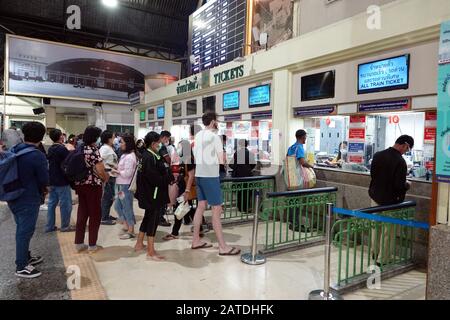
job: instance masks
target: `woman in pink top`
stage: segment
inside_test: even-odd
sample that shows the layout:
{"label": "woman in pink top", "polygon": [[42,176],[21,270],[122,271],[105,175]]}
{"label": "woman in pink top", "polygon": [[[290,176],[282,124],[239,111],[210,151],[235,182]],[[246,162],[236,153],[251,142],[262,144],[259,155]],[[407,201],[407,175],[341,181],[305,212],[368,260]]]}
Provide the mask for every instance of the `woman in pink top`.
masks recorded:
{"label": "woman in pink top", "polygon": [[133,202],[134,198],[133,194],[129,189],[133,177],[137,166],[137,159],[135,151],[136,147],[135,141],[133,137],[129,135],[125,135],[121,139],[120,147],[123,153],[120,159],[117,172],[116,184],[118,188],[118,196],[115,205],[115,209],[119,216],[119,218],[123,223],[123,229],[124,233],[119,238],[123,240],[131,239],[135,238],[134,227],[136,223],[133,207]]}

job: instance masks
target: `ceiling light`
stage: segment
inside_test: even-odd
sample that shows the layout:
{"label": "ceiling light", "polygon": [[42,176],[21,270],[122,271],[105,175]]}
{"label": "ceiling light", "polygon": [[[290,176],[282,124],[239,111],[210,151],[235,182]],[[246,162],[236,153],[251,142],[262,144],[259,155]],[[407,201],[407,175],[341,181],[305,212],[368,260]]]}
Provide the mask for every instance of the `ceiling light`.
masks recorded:
{"label": "ceiling light", "polygon": [[118,0],[102,0],[103,5],[107,6],[108,7],[114,8],[118,6]]}

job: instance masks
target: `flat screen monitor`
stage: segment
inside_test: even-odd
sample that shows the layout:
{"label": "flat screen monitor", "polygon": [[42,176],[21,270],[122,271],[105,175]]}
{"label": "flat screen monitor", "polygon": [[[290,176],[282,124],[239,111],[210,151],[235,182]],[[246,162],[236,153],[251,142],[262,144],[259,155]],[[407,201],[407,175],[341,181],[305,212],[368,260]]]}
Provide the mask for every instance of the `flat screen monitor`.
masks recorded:
{"label": "flat screen monitor", "polygon": [[376,92],[406,89],[410,88],[409,87],[410,54],[400,56],[376,61],[358,65],[358,94],[372,93]]}
{"label": "flat screen monitor", "polygon": [[151,109],[149,109],[148,112],[148,119],[146,119],[151,121],[154,120],[155,116],[155,109],[153,108]]}
{"label": "flat screen monitor", "polygon": [[223,111],[238,110],[240,106],[240,92],[238,91],[233,91],[235,92],[231,92],[223,94]]}
{"label": "flat screen monitor", "polygon": [[321,73],[315,74],[302,77],[301,82],[301,100],[304,101],[318,100],[322,99],[335,98],[335,71],[328,71]]}
{"label": "flat screen monitor", "polygon": [[271,98],[270,95],[271,91],[271,87],[270,84],[266,84],[268,85],[263,85],[255,87],[249,89],[249,107],[252,108],[259,107],[270,106],[270,102]]}
{"label": "flat screen monitor", "polygon": [[208,96],[210,97],[203,98],[202,103],[203,101],[203,113],[210,112],[216,112],[216,96]]}
{"label": "flat screen monitor", "polygon": [[173,118],[177,118],[182,116],[182,108],[181,103],[176,103],[172,105],[172,116]]}
{"label": "flat screen monitor", "polygon": [[161,106],[157,108],[157,119],[164,119],[165,117],[165,107],[163,106]]}

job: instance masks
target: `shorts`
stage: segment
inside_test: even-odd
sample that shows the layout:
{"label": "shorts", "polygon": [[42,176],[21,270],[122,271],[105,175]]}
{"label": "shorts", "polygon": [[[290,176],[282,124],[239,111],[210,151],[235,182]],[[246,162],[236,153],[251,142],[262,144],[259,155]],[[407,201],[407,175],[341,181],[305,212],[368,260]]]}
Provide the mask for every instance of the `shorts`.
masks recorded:
{"label": "shorts", "polygon": [[222,206],[223,202],[220,179],[219,177],[196,177],[197,197],[198,201],[207,201],[210,206]]}

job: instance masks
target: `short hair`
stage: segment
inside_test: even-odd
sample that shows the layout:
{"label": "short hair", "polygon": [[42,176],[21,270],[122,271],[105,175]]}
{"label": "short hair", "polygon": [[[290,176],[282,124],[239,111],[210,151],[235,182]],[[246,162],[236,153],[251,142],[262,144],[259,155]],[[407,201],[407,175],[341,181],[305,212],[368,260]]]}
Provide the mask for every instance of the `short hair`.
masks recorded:
{"label": "short hair", "polygon": [[150,147],[152,143],[160,141],[161,136],[157,133],[153,131],[151,131],[145,136],[144,141],[146,148],[148,148]]}
{"label": "short hair", "polygon": [[197,124],[192,124],[190,127],[190,132],[191,136],[195,136],[196,134],[202,130],[201,126]]}
{"label": "short hair", "polygon": [[90,145],[94,143],[95,143],[102,133],[102,130],[99,128],[95,126],[88,126],[85,130],[84,134],[83,135],[83,141],[85,145]]}
{"label": "short hair", "polygon": [[52,129],[49,134],[49,136],[53,142],[55,142],[59,141],[62,135],[63,135],[61,130],[57,129]]}
{"label": "short hair", "polygon": [[101,143],[103,144],[107,144],[109,140],[113,138],[114,135],[113,132],[107,130],[101,133]]}
{"label": "short hair", "polygon": [[126,146],[125,150],[124,151],[125,154],[128,154],[136,150],[136,145],[134,137],[130,135],[126,134],[121,137],[121,138],[124,142]]}
{"label": "short hair", "polygon": [[406,143],[410,146],[411,150],[414,146],[414,140],[411,136],[407,135],[402,135],[397,139],[396,144],[403,145]]}
{"label": "short hair", "polygon": [[302,130],[298,130],[296,133],[296,138],[299,139],[300,139],[306,136],[307,134],[307,132],[305,130],[301,129]]}
{"label": "short hair", "polygon": [[217,113],[215,112],[206,112],[202,117],[202,121],[205,127],[210,125],[212,121],[217,121]]}
{"label": "short hair", "polygon": [[171,137],[171,133],[168,131],[162,131],[160,135],[161,138],[165,137],[169,138]]}
{"label": "short hair", "polygon": [[38,122],[28,122],[23,126],[22,131],[24,135],[24,140],[25,142],[38,143],[42,141],[46,133],[46,129],[44,125],[42,123]]}

